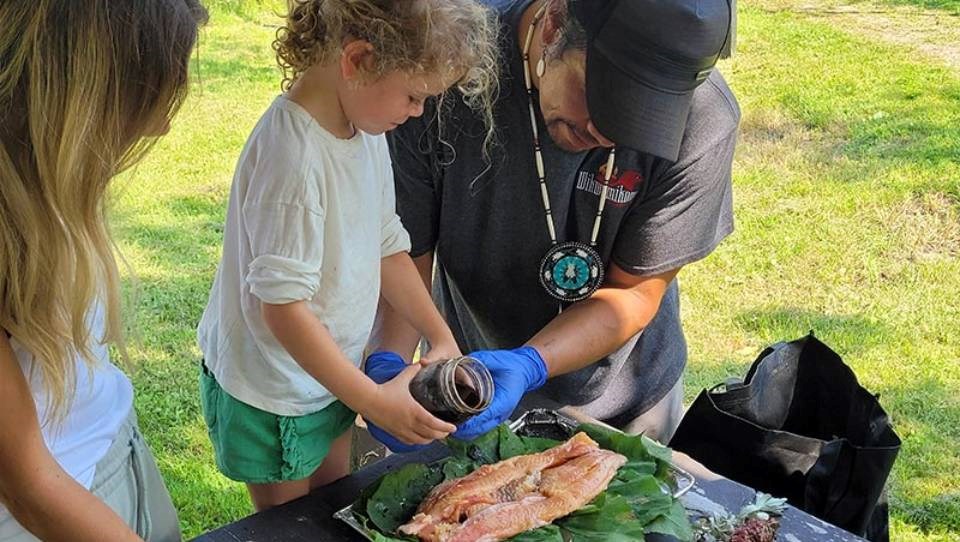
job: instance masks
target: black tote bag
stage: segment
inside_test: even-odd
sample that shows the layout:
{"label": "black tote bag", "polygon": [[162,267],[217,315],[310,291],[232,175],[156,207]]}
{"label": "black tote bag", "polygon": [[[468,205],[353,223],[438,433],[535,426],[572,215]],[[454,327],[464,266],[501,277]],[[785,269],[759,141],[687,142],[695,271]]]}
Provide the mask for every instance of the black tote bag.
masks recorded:
{"label": "black tote bag", "polygon": [[703,390],[686,413],[670,443],[671,447],[687,454],[719,474],[759,490],[788,499],[789,503],[828,522],[876,542],[888,540],[888,522],[884,486],[901,444],[877,398],[862,387],[851,370],[834,351],[811,335],[788,343],[779,343],[764,350],[750,368],[742,384],[726,384],[726,391]]}

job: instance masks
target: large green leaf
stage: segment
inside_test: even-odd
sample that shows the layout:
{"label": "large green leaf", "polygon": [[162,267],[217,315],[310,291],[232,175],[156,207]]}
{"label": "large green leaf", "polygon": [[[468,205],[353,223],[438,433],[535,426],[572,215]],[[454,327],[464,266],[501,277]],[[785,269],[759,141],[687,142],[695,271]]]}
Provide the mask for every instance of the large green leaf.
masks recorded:
{"label": "large green leaf", "polygon": [[443,462],[442,469],[444,477],[444,481],[465,476],[477,468],[476,463],[469,459],[462,457],[453,457]]}
{"label": "large green leaf", "polygon": [[672,505],[668,513],[664,515],[660,515],[646,527],[646,531],[650,533],[658,533],[671,535],[683,542],[692,541],[694,536],[691,523],[682,504],[677,499]]}
{"label": "large green leaf", "polygon": [[561,529],[571,533],[575,541],[594,542],[601,542],[611,540],[644,540],[644,524],[637,521],[629,502],[623,496],[609,493],[603,493],[591,502],[591,508],[579,512],[564,519],[559,522]]}
{"label": "large green leaf", "polygon": [[383,477],[376,491],[371,495],[366,504],[367,515],[373,524],[383,533],[392,533],[412,516],[418,505],[428,493],[431,488],[443,481],[443,473],[439,466],[429,466],[422,464],[409,464]]}
{"label": "large green leaf", "polygon": [[499,450],[500,446],[500,436],[501,432],[505,431],[509,432],[509,428],[505,425],[501,424],[500,426],[470,441],[464,441],[453,438],[449,438],[445,440],[445,444],[451,451],[453,456],[467,458],[479,464],[488,464],[496,462],[501,459]]}
{"label": "large green leaf", "polygon": [[538,453],[544,451],[557,445],[559,441],[547,438],[535,437],[520,437],[523,441],[527,451],[523,453]]}
{"label": "large green leaf", "polygon": [[372,531],[372,537],[374,542],[408,542],[404,539],[400,539],[386,536],[376,531]]}
{"label": "large green leaf", "polygon": [[629,461],[644,462],[655,462],[657,466],[656,472],[658,476],[665,477],[672,461],[672,454],[671,450],[643,435],[629,435],[600,426],[591,424],[583,424],[578,428],[590,436],[603,448],[617,452],[627,457]]}
{"label": "large green leaf", "polygon": [[522,437],[518,436],[508,429],[504,430],[506,426],[502,426],[498,429],[499,437],[499,454],[501,460],[524,454],[531,453],[525,441]]}
{"label": "large green leaf", "polygon": [[663,483],[652,475],[631,470],[624,466],[607,488],[607,493],[621,496],[627,501],[637,520],[643,525],[650,523],[662,515],[669,513],[674,500],[671,495],[663,491]]}

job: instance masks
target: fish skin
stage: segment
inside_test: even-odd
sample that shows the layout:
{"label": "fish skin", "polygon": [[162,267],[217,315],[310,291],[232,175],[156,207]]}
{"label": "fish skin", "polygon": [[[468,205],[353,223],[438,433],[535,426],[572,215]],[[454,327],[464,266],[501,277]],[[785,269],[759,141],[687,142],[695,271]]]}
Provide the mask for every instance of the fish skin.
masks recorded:
{"label": "fish skin", "polygon": [[496,490],[515,481],[598,448],[600,446],[584,433],[578,433],[564,443],[537,454],[521,455],[493,464],[482,466],[466,476],[446,482],[433,489],[419,506],[412,522],[416,522],[419,514],[428,514],[439,520],[452,521],[460,521],[467,509],[481,505],[491,505],[497,502]]}
{"label": "fish skin", "polygon": [[494,542],[545,525],[582,507],[604,490],[618,470],[628,460],[623,456],[601,448],[584,433],[579,433],[566,442],[541,453],[518,456],[490,465],[486,465],[461,478],[438,485],[421,504],[411,521],[399,528],[400,533],[416,535],[424,542]]}
{"label": "fish skin", "polygon": [[471,517],[447,537],[441,538],[438,542],[496,542],[526,531],[546,525],[577,510],[591,501],[605,489],[618,470],[628,460],[624,456],[605,450],[598,450],[572,460],[565,464],[543,472],[540,493],[514,502],[491,506]]}
{"label": "fish skin", "polygon": [[571,494],[570,488],[575,487],[584,494],[592,494],[591,499],[603,491],[615,475],[617,470],[628,461],[625,456],[606,450],[599,449],[574,459],[560,466],[544,471],[541,476],[539,492],[549,497],[559,497]]}
{"label": "fish skin", "polygon": [[546,525],[551,522],[540,518],[538,513],[548,506],[550,499],[541,495],[537,494],[525,497],[519,501],[496,504],[488,507],[459,526],[446,537],[437,542],[495,542],[525,531],[534,529]]}

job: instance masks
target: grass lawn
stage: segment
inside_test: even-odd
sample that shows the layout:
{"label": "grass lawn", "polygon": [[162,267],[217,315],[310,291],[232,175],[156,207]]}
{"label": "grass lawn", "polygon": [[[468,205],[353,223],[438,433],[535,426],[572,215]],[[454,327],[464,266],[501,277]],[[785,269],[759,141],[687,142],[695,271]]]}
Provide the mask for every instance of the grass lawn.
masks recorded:
{"label": "grass lawn", "polygon": [[960,16],[960,0],[881,0],[880,3],[892,5],[907,6],[915,6],[921,8],[938,9]]}
{"label": "grass lawn", "polygon": [[[735,169],[736,231],[712,256],[682,272],[684,319],[691,351],[686,398],[731,374],[741,375],[758,352],[769,343],[798,337],[810,330],[842,354],[869,390],[879,393],[905,443],[890,481],[892,540],[960,540],[960,339],[960,78],[904,49],[842,33],[823,21],[765,9],[762,0],[741,1],[737,56],[722,66],[745,111]],[[279,80],[270,48],[277,20],[264,5],[246,0],[220,0],[201,38],[194,91],[170,130],[147,160],[115,185],[114,225],[121,250],[129,262],[140,291],[135,320],[140,340],[132,347],[139,417],[173,495],[188,538],[251,512],[245,490],[216,471],[197,401],[195,331],[218,260],[226,200],[235,161],[254,122],[277,93]],[[957,0],[938,0],[948,10]]]}

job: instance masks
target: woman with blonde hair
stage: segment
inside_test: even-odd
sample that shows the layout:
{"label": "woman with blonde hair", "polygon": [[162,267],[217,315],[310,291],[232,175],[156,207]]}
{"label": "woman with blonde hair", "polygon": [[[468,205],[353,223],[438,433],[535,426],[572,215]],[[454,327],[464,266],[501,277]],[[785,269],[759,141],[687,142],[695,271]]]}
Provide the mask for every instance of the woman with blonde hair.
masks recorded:
{"label": "woman with blonde hair", "polygon": [[180,540],[176,514],[152,457],[137,428],[130,380],[110,362],[107,343],[122,348],[118,272],[105,219],[105,197],[110,178],[137,161],[155,138],[163,134],[186,93],[189,56],[207,11],[195,0],[40,0],[0,2],[0,313],[0,541],[65,540],[77,541]]}

